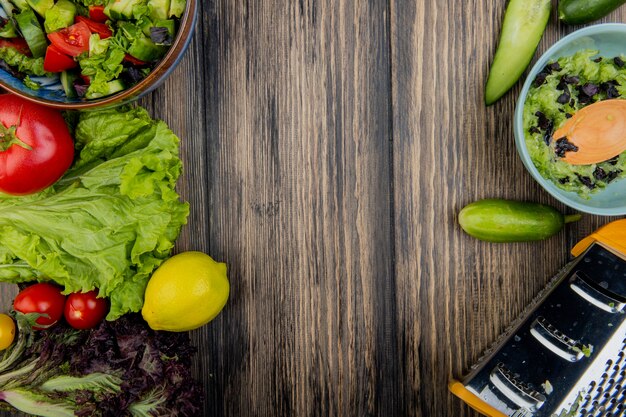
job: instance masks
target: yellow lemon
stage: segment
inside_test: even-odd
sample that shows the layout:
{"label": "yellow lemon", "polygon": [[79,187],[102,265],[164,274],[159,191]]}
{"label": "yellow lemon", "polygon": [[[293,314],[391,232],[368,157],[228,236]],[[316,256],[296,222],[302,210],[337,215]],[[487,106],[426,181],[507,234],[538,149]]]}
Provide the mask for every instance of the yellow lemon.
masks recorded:
{"label": "yellow lemon", "polygon": [[142,315],[150,327],[155,330],[178,331],[186,331],[198,328],[207,323],[217,316],[226,304],[229,294],[229,282],[227,276],[227,267],[225,263],[218,263],[209,256],[200,252],[183,252],[172,257],[166,261],[154,272],[147,285]]}

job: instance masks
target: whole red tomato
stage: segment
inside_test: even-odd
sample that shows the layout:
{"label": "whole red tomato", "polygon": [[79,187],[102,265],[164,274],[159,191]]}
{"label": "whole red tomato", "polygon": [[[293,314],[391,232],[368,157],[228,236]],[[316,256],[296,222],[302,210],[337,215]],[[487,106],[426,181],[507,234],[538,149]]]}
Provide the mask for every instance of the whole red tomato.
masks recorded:
{"label": "whole red tomato", "polygon": [[86,293],[73,293],[69,295],[65,304],[64,315],[67,322],[73,327],[81,330],[90,329],[94,327],[102,321],[108,312],[108,303],[106,299],[97,297],[98,293],[94,290]]}
{"label": "whole red tomato", "polygon": [[60,112],[28,101],[11,94],[2,94],[0,98],[0,191],[15,195],[23,195],[40,191],[56,182],[71,165],[74,155],[74,144],[68,128]]}
{"label": "whole red tomato", "polygon": [[35,323],[43,327],[32,327],[38,330],[48,327],[57,323],[63,315],[65,300],[65,296],[61,293],[61,289],[54,285],[46,283],[39,283],[30,286],[21,291],[14,300],[14,310],[25,314],[30,313],[40,313],[48,316],[40,316]]}

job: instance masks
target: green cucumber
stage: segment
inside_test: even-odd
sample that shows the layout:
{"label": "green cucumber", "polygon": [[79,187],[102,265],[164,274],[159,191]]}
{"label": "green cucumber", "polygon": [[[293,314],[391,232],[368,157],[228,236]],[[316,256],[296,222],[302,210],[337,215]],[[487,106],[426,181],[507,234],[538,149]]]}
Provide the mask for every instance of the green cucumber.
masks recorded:
{"label": "green cucumber", "polygon": [[105,94],[99,93],[93,93],[88,90],[85,95],[85,98],[90,99],[94,99],[103,97],[114,94],[125,89],[125,85],[123,84],[121,80],[118,79],[107,82],[107,90]]}
{"label": "green cucumber", "polygon": [[565,23],[572,25],[585,24],[599,19],[607,15],[625,3],[626,0],[560,0],[558,8],[559,19]]}
{"label": "green cucumber", "polygon": [[560,231],[566,223],[577,221],[581,218],[581,214],[569,215],[564,215],[553,207],[536,203],[494,199],[486,199],[469,204],[460,211],[458,218],[459,223],[465,232],[478,239],[491,242],[523,242],[547,239]]}
{"label": "green cucumber", "polygon": [[551,0],[511,0],[507,7],[502,27],[500,39],[489,74],[485,91],[485,105],[490,105],[494,103],[501,97],[515,84],[529,64],[541,39],[549,18],[551,7]]}
{"label": "green cucumber", "polygon": [[65,93],[68,98],[73,98],[77,96],[74,86],[74,81],[79,78],[75,71],[63,71],[60,75],[60,79]]}

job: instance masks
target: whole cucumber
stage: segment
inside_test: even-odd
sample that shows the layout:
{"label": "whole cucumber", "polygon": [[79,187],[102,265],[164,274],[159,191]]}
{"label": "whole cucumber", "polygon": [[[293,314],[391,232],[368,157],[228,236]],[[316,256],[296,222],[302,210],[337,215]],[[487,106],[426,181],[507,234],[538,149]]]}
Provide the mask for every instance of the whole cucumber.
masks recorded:
{"label": "whole cucumber", "polygon": [[571,25],[584,24],[597,20],[607,15],[625,3],[626,0],[560,0],[558,7],[559,19],[564,22]]}
{"label": "whole cucumber", "polygon": [[547,24],[551,8],[551,0],[511,0],[506,9],[499,42],[489,74],[485,91],[485,105],[491,105],[507,92],[516,82],[530,63]]}
{"label": "whole cucumber", "polygon": [[458,221],[465,232],[478,239],[491,242],[522,242],[546,239],[558,233],[566,223],[576,221],[582,218],[580,214],[565,216],[553,207],[536,203],[513,201],[497,199],[486,199],[469,204],[460,211]]}

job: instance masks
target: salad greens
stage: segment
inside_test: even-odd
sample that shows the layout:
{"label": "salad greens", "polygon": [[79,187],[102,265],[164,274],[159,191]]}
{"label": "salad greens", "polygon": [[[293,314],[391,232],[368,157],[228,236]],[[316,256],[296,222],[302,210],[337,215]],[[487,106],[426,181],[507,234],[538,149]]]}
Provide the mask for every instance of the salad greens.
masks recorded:
{"label": "salad greens", "polygon": [[202,398],[200,386],[192,377],[190,368],[193,349],[190,345],[188,335],[184,333],[155,332],[136,314],[128,315],[114,322],[104,322],[90,332],[73,330],[63,323],[45,331],[35,332],[31,326],[36,316],[18,314],[19,340],[0,357],[0,400],[24,412],[39,416],[56,417],[93,416],[97,417],[120,416],[144,417],[153,416],[191,416],[198,415]]}
{"label": "salad greens", "polygon": [[73,123],[77,154],[74,164],[56,184],[36,194],[17,197],[5,195],[0,196],[0,281],[14,283],[33,281],[54,281],[65,288],[65,293],[84,292],[97,288],[100,295],[110,299],[111,307],[107,320],[114,320],[126,313],[139,311],[142,307],[145,288],[153,270],[168,257],[188,213],[188,205],[180,201],[174,187],[182,169],[178,153],[179,140],[164,122],[152,120],[144,108],[123,108],[67,114],[78,120]]}

